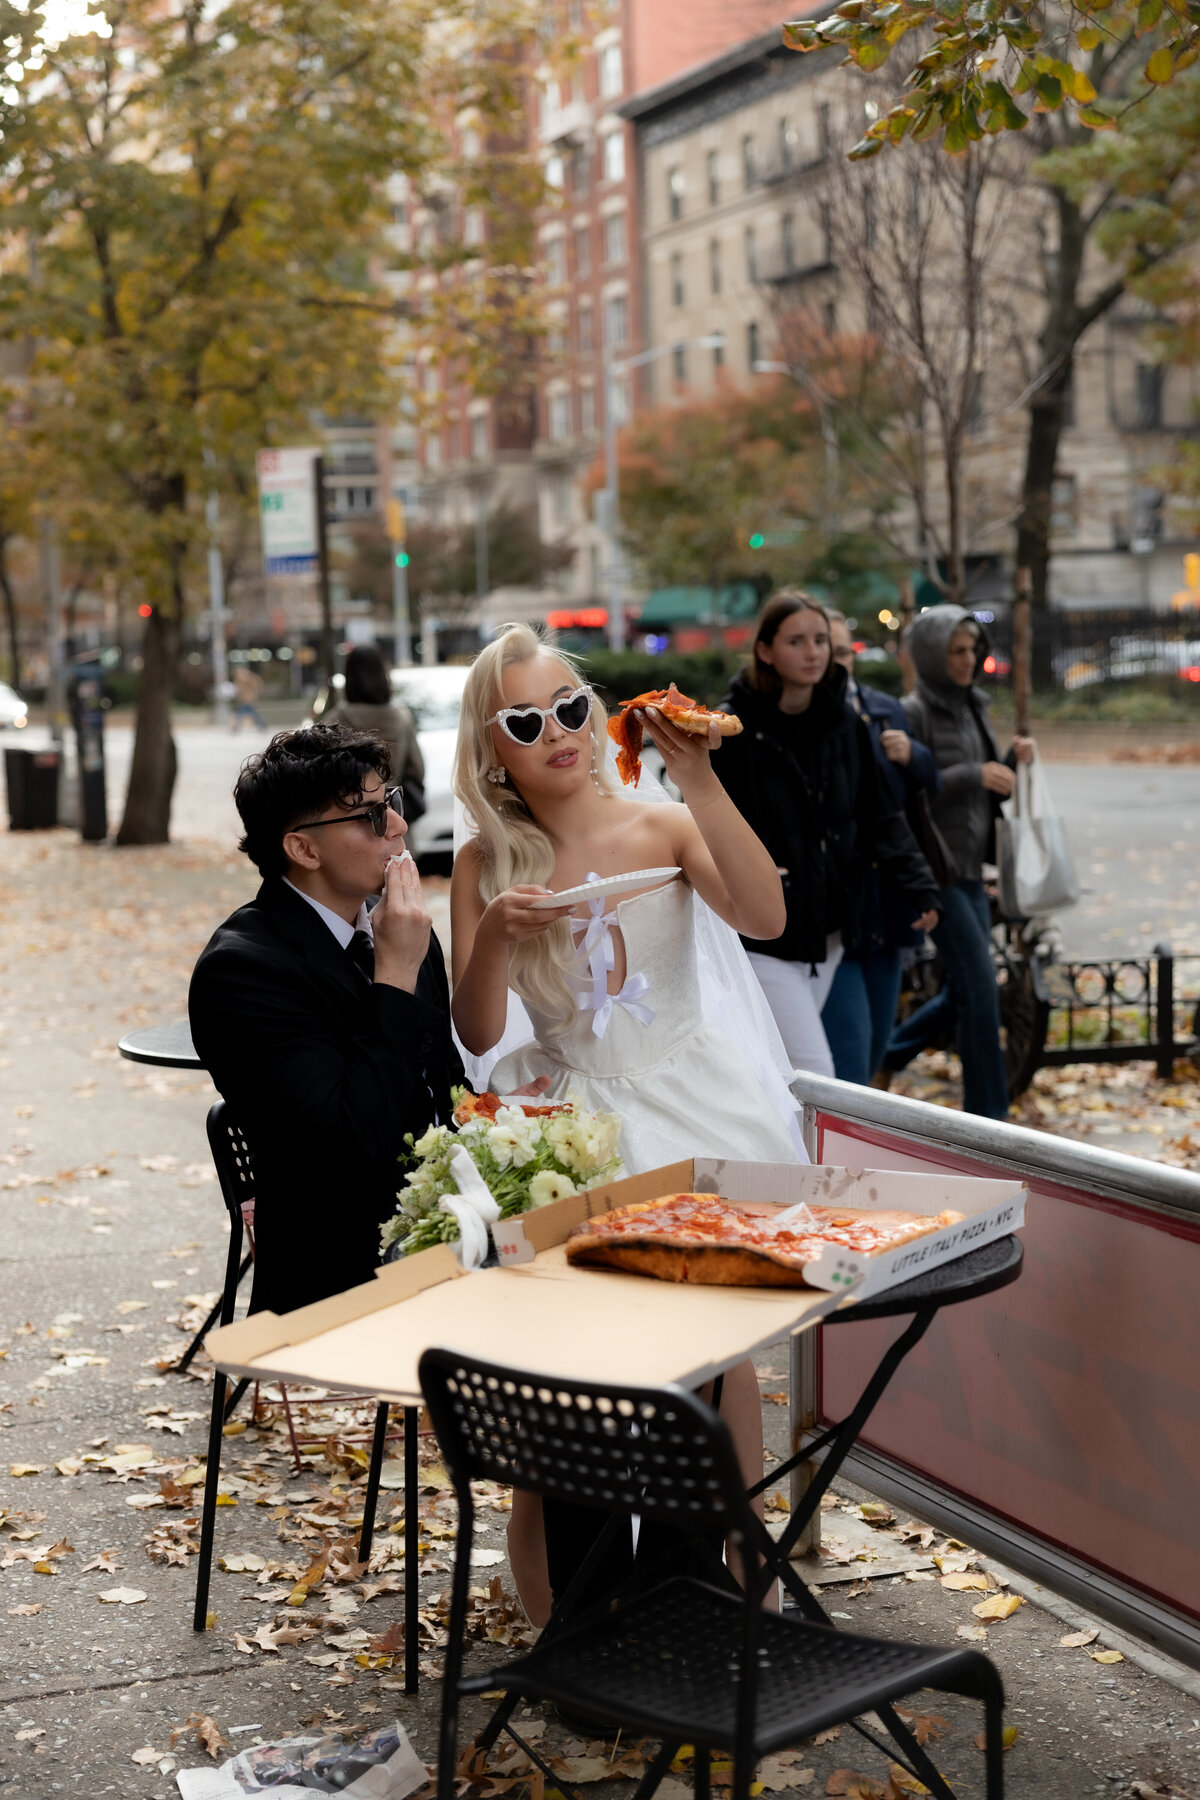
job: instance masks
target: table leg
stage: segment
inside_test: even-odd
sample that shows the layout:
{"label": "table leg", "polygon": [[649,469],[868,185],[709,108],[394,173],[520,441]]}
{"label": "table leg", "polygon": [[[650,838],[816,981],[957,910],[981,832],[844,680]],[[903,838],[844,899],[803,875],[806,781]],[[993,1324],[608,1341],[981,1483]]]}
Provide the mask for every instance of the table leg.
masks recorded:
{"label": "table leg", "polygon": [[807,1488],[799,1508],[795,1510],[775,1547],[780,1558],[790,1558],[810,1520],[819,1512],[821,1500],[857,1439],[899,1365],[928,1329],[936,1313],[936,1308],[928,1307],[916,1313],[909,1326],[886,1352],[850,1414],[836,1426],[825,1432],[774,1472],[773,1479],[791,1472],[793,1467],[809,1459],[823,1444],[828,1446],[824,1459]]}
{"label": "table leg", "polygon": [[420,1407],[404,1407],[405,1515],[405,1672],[404,1691],[408,1696],[418,1693],[419,1581],[419,1487],[418,1434]]}
{"label": "table leg", "polygon": [[[793,1460],[804,1450],[805,1438],[816,1429],[817,1402],[818,1342],[816,1332],[811,1330],[795,1334],[790,1341],[790,1369],[789,1402],[791,1454]],[[816,1470],[809,1458],[790,1462],[790,1507],[792,1515],[806,1509],[806,1498]],[[809,1523],[797,1537],[795,1547],[797,1554],[814,1554],[819,1552],[821,1539],[821,1517],[819,1507],[809,1512]]]}

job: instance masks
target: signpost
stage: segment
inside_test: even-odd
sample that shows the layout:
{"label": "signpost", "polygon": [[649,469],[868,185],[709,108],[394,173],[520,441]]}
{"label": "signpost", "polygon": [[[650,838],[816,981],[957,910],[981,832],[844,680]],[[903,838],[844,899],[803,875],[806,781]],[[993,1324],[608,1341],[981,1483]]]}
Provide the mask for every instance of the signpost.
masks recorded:
{"label": "signpost", "polygon": [[320,451],[314,447],[261,450],[256,455],[264,573],[266,578],[317,575],[321,610],[321,664],[326,681],[333,675],[334,649],[324,505],[324,463]]}
{"label": "signpost", "polygon": [[313,466],[320,453],[315,447],[262,450],[257,454],[257,467],[264,573],[268,577],[317,574],[318,568],[318,523]]}

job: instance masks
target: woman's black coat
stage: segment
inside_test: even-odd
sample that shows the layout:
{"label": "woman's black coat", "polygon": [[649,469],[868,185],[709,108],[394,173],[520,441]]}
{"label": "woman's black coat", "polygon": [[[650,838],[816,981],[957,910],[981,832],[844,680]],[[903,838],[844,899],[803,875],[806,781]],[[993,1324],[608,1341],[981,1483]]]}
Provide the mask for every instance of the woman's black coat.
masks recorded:
{"label": "woman's black coat", "polygon": [[884,789],[866,725],[844,700],[845,676],[839,669],[830,685],[816,688],[797,744],[793,716],[782,715],[773,696],[753,688],[740,676],[720,706],[742,720],[743,734],[723,740],[712,764],[730,797],[772,855],[783,876],[788,921],[781,937],[767,941],[744,939],[748,949],[789,960],[816,964],[825,960],[827,933],[840,929],[847,949],[857,948],[865,868],[873,861],[912,905],[912,918],[939,905],[937,886],[907,824]]}

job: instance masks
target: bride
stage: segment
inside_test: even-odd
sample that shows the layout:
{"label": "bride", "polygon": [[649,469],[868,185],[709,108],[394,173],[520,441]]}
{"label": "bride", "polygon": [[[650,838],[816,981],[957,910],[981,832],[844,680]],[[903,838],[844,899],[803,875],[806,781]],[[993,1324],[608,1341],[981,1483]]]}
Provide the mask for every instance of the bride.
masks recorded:
{"label": "bride", "polygon": [[[694,915],[697,895],[735,932],[772,939],[786,922],[781,881],[772,858],[729,800],[710,766],[710,740],[682,733],[651,708],[644,721],[684,802],[650,805],[625,797],[609,767],[605,711],[567,658],[526,625],[513,625],[478,655],[464,689],[454,788],[476,831],[455,860],[451,897],[454,1026],[466,1051],[480,1059],[500,1043],[508,1021],[510,987],[527,1008],[534,1039],[495,1064],[489,1082],[497,1093],[548,1079],[547,1100],[578,1094],[586,1106],[614,1112],[623,1123],[619,1151],[628,1174],[697,1155],[793,1163],[803,1157],[781,1106],[725,1031],[701,1013]],[[531,1620],[542,1624],[575,1556],[557,1541],[576,1533],[550,1530],[549,1569],[538,1500],[515,1494],[509,1547],[514,1575]],[[761,1419],[756,1375],[748,1361],[726,1375],[722,1404],[749,1481],[762,1474]],[[586,881],[644,870],[658,877],[605,912],[603,903],[546,909],[533,903]]]}

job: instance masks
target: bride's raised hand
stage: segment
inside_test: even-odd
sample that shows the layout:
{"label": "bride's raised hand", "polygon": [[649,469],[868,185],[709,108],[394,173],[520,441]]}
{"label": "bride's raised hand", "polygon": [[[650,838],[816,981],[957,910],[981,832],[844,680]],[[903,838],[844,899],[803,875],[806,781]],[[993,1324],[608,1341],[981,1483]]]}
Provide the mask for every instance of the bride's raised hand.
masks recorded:
{"label": "bride's raised hand", "polygon": [[711,764],[711,751],[719,746],[722,741],[716,724],[710,725],[707,735],[683,732],[654,707],[647,707],[640,715],[653,742],[663,756],[666,773],[679,789],[685,800],[700,796],[705,790],[719,786]]}
{"label": "bride's raised hand", "polygon": [[550,908],[536,907],[533,902],[546,899],[552,890],[533,885],[522,885],[503,891],[488,904],[480,919],[476,934],[497,943],[510,945],[522,942],[540,933],[573,910],[570,906]]}

